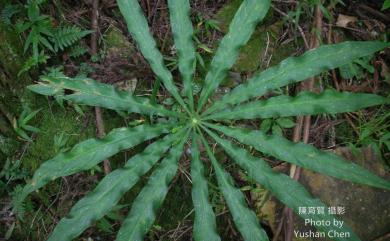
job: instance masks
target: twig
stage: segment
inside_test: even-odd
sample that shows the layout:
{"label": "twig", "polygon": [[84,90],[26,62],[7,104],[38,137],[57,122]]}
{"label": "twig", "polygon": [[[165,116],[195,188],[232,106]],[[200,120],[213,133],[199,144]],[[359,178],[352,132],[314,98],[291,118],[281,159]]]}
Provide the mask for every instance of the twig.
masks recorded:
{"label": "twig", "polygon": [[279,9],[272,5],[270,6],[277,12],[283,16],[287,18],[295,24],[305,44],[305,46],[308,50],[309,46],[309,44],[306,37],[304,32],[301,26],[297,23],[296,23],[295,19],[294,19],[290,16],[285,13]]}
{"label": "twig", "polygon": [[[335,69],[333,69],[331,70],[333,82],[337,91],[340,91],[340,84],[339,86],[337,75]],[[348,114],[344,114],[345,117],[347,121],[353,129],[358,136],[359,134],[359,132],[353,122],[349,117]],[[332,44],[334,42],[332,37],[333,33],[332,29],[333,31],[332,25],[327,25],[329,26],[328,39],[327,38],[328,44]]]}
{"label": "twig", "polygon": [[[99,0],[93,0],[92,3],[92,16],[91,27],[94,32],[91,35],[91,40],[90,44],[91,50],[91,55],[96,55],[97,53],[97,48],[98,30],[99,28],[98,23],[99,9],[98,11],[99,4]],[[97,134],[98,138],[101,138],[105,136],[105,131],[104,122],[102,116],[102,112],[100,107],[95,107],[95,116],[96,120]],[[110,163],[108,159],[105,159],[103,163],[104,169],[104,173],[107,174],[111,171]]]}
{"label": "twig", "polygon": [[390,22],[390,17],[387,15],[379,11],[368,6],[364,4],[359,4],[358,8],[362,9],[378,18],[379,18],[388,23]]}
{"label": "twig", "polygon": [[390,239],[390,233],[388,233],[384,235],[378,238],[377,238],[374,240],[372,241],[385,241]]}
{"label": "twig", "polygon": [[[297,117],[297,123],[294,129],[293,140],[295,143],[302,139],[304,143],[308,143],[310,135],[311,116],[307,116],[303,117]],[[277,231],[273,240],[277,240],[280,234],[283,225],[286,225],[284,241],[292,241],[294,222],[293,217],[293,213],[291,209],[287,207],[284,207],[282,219],[278,226]],[[316,8],[316,15],[314,23],[315,28],[321,30],[322,28],[322,21],[323,15],[321,10],[318,5]],[[306,49],[310,49],[318,47],[320,45],[320,41],[315,33],[313,33],[310,42],[310,46],[305,40]],[[300,90],[306,90],[313,91],[314,83],[316,78],[310,78],[309,80],[301,83]],[[291,165],[290,170],[290,175],[293,179],[298,180],[300,176],[301,172],[301,168],[295,165]],[[303,137],[302,134],[302,127],[303,129]],[[299,25],[296,23],[297,27]],[[300,34],[304,37],[304,35]]]}

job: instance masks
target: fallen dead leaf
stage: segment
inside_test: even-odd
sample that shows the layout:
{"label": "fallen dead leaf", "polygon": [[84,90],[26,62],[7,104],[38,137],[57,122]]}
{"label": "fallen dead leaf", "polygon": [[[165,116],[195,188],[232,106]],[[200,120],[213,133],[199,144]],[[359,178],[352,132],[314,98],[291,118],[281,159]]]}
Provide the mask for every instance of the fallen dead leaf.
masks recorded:
{"label": "fallen dead leaf", "polygon": [[356,17],[340,14],[339,14],[337,19],[336,26],[341,27],[347,27],[349,26],[357,21],[357,18]]}

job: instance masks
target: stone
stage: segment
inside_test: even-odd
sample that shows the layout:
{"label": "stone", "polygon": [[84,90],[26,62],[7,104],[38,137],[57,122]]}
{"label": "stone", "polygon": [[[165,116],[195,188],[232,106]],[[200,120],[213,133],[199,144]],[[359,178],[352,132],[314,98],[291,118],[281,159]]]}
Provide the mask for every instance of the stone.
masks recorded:
{"label": "stone", "polygon": [[[336,215],[339,220],[343,220],[355,233],[362,240],[373,240],[379,237],[386,235],[390,229],[390,192],[386,190],[371,187],[341,180],[320,174],[304,169],[301,174],[300,183],[315,197],[323,201],[329,207],[345,207],[345,214],[340,215]],[[390,175],[380,157],[369,147],[362,148],[352,152],[349,148],[343,147],[335,150],[335,153],[362,166],[385,179],[390,180]],[[283,205],[274,198],[269,199],[260,210],[256,210],[259,217],[265,218],[266,222],[271,228],[274,233],[280,221]],[[304,220],[294,213],[294,230],[301,234],[316,233],[314,226],[306,225]],[[316,241],[331,240],[326,238],[309,237],[301,237],[293,234],[293,241]],[[336,233],[333,235],[347,235],[344,233]]]}
{"label": "stone", "polygon": [[[330,207],[345,207],[345,215],[337,215],[340,220],[344,220],[355,232],[359,236],[361,240],[373,240],[386,234],[390,229],[390,192],[386,190],[371,187],[341,180],[330,177],[307,170],[303,170],[300,181],[314,196],[320,199]],[[367,147],[359,150],[354,155],[349,148],[338,148],[335,152],[339,155],[360,165],[385,179],[390,180],[390,174],[386,169],[383,162],[379,156],[375,154],[371,148]],[[304,228],[304,223],[302,219],[295,215],[295,226],[296,230]],[[316,241],[322,239],[311,239]]]}
{"label": "stone", "polygon": [[122,58],[131,58],[131,57],[135,52],[134,46],[133,45],[123,33],[120,29],[115,26],[111,24],[108,28],[105,33],[105,40],[107,48],[107,52],[108,56],[112,58],[112,57],[116,56]]}

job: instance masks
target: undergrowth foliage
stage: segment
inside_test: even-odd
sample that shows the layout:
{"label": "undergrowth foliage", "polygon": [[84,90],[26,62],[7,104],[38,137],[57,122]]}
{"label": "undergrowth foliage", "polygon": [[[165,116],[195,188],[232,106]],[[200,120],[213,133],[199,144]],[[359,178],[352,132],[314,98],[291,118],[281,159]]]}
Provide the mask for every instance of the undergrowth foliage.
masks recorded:
{"label": "undergrowth foliage", "polygon": [[[174,82],[172,75],[163,63],[163,57],[156,47],[156,43],[148,29],[148,25],[137,0],[118,0],[118,5],[126,21],[130,33],[154,72],[182,108],[171,110],[144,97],[139,97],[87,78],[71,78],[64,76],[43,76],[40,82],[28,88],[34,92],[45,95],[54,96],[80,104],[103,107],[109,109],[156,116],[154,123],[143,124],[135,127],[115,129],[102,139],[91,139],[81,142],[68,151],[60,154],[42,164],[20,193],[16,206],[31,193],[53,180],[91,168],[110,156],[151,139],[156,140],[137,155],[132,156],[123,167],[115,170],[103,178],[96,188],[75,204],[68,215],[61,219],[49,238],[50,241],[62,241],[74,239],[96,221],[105,216],[140,179],[155,166],[146,184],[133,203],[128,215],[117,235],[117,241],[141,241],[155,222],[157,212],[167,194],[169,185],[178,171],[178,162],[187,143],[191,145],[192,162],[191,166],[192,196],[195,212],[193,235],[196,241],[214,241],[221,240],[217,232],[214,212],[209,200],[208,187],[204,174],[204,167],[199,146],[203,146],[215,172],[219,187],[229,208],[236,227],[246,241],[268,240],[267,235],[260,225],[254,212],[248,207],[243,194],[235,184],[233,179],[215,157],[210,145],[216,143],[254,180],[269,190],[273,195],[303,218],[310,218],[316,221],[336,219],[331,214],[315,215],[298,213],[299,206],[326,206],[319,200],[312,197],[304,187],[284,174],[276,172],[262,159],[251,154],[242,146],[247,145],[263,153],[293,164],[330,176],[357,183],[390,190],[390,183],[359,166],[330,153],[321,151],[308,144],[292,142],[279,135],[269,135],[261,131],[224,125],[221,120],[231,119],[238,120],[244,119],[273,118],[355,111],[362,108],[389,103],[389,99],[373,94],[339,92],[327,90],[320,94],[302,93],[294,97],[280,95],[263,101],[255,99],[272,90],[307,79],[328,70],[347,65],[357,59],[384,49],[390,44],[379,42],[346,42],[338,44],[321,46],[298,57],[290,57],[276,66],[257,74],[218,100],[211,100],[211,96],[225,77],[237,58],[240,47],[246,44],[255,28],[256,24],[264,18],[270,6],[270,0],[244,0],[230,25],[228,33],[222,40],[211,63],[199,96],[193,96],[192,90],[196,53],[192,42],[193,28],[189,16],[190,6],[188,0],[168,0],[173,35],[178,55],[183,87],[183,97]],[[337,230],[351,233],[351,238],[335,237],[334,240],[360,240],[347,225]],[[324,232],[338,228],[332,225],[317,227]]]}
{"label": "undergrowth foliage", "polygon": [[[63,25],[57,26],[53,26],[52,19],[47,15],[41,13],[41,7],[47,0],[32,0],[27,2],[25,6],[21,6],[20,4],[7,4],[2,10],[0,14],[0,20],[10,27],[14,28],[20,34],[25,33],[27,37],[24,44],[24,52],[25,54],[31,51],[31,56],[25,61],[19,74],[20,75],[41,64],[46,63],[51,56],[48,52],[54,53],[58,53],[70,47],[93,31],[87,30],[82,30],[80,27]],[[21,17],[24,14],[21,14],[15,24],[12,23],[12,18],[16,18],[19,13],[25,13],[25,18]],[[81,46],[77,45],[79,49],[79,54]]]}

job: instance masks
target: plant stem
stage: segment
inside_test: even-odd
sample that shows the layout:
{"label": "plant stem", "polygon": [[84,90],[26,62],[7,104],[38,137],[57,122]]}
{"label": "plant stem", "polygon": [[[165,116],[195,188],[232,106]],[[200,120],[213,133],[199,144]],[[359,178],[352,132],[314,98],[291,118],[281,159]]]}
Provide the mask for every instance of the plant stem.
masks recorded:
{"label": "plant stem", "polygon": [[[96,55],[97,53],[97,49],[98,29],[99,29],[98,22],[98,18],[99,14],[98,10],[99,4],[99,0],[93,0],[92,3],[92,13],[91,28],[94,32],[91,35],[91,40],[90,45],[91,51],[91,55]],[[101,138],[105,136],[105,132],[104,121],[102,117],[102,111],[100,107],[95,107],[95,114],[97,133],[98,138]],[[108,159],[107,159],[103,161],[104,173],[107,174],[112,171],[111,170],[110,163]]]}
{"label": "plant stem", "polygon": [[[292,241],[293,237],[294,222],[294,218],[293,213],[291,209],[285,206],[282,213],[282,217],[275,234],[273,240],[274,241],[278,240],[280,234],[283,227],[285,227],[284,238],[285,241]],[[303,117],[298,117],[296,121],[296,125],[294,129],[293,140],[294,142],[298,142],[302,139],[303,143],[308,143],[310,135],[311,116],[305,116]],[[309,45],[307,41],[304,34],[300,31],[304,41],[306,49],[310,49],[317,48],[320,44],[320,40],[314,31],[312,35],[310,41]],[[316,10],[314,24],[315,29],[321,30],[323,21],[322,22],[323,16],[321,9],[317,5]],[[315,78],[310,78],[308,81],[302,82],[300,86],[299,91],[305,90],[312,91],[314,86]],[[295,165],[291,165],[290,170],[290,177],[298,181],[301,173],[301,168]]]}

